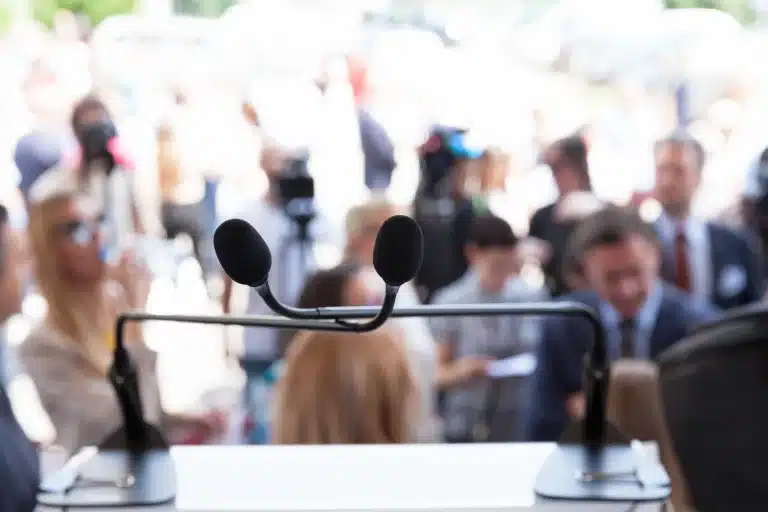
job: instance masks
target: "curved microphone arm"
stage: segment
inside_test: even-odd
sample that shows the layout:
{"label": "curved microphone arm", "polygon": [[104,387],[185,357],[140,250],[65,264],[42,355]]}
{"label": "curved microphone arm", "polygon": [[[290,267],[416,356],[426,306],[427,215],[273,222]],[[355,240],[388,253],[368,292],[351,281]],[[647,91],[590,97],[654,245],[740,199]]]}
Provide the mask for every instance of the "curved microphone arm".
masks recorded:
{"label": "curved microphone arm", "polygon": [[[467,316],[471,317],[508,315],[523,316],[561,316],[582,317],[591,324],[594,334],[593,344],[585,359],[585,391],[586,407],[584,425],[584,444],[591,447],[601,447],[605,440],[605,401],[607,394],[609,368],[605,332],[596,312],[583,304],[574,302],[477,304],[471,305],[432,305],[393,309],[389,315],[393,318],[412,317],[448,317]],[[309,319],[294,319],[275,316],[235,316],[151,314],[144,312],[130,312],[119,315],[116,322],[115,343],[115,353],[124,351],[124,325],[130,321],[164,321],[216,325],[234,325],[248,327],[266,327],[299,330],[350,332],[351,328],[337,322],[346,319],[362,319],[379,316],[385,308],[359,307],[342,307],[338,308],[319,308],[315,310],[287,309],[310,315]]]}
{"label": "curved microphone arm", "polygon": [[[381,307],[377,315],[372,319],[364,323],[352,322],[338,318],[335,319],[336,323],[345,327],[355,332],[367,332],[372,331],[382,326],[391,315],[394,309],[398,291],[398,287],[387,286]],[[322,315],[322,311],[318,310],[318,313]]]}
{"label": "curved microphone arm", "polygon": [[[261,296],[267,306],[275,313],[289,319],[306,320],[333,320],[336,324],[343,326],[345,330],[357,332],[369,332],[381,327],[391,315],[394,308],[399,287],[387,286],[383,302],[379,309],[365,308],[373,313],[369,315],[357,315],[350,317],[345,314],[350,309],[346,307],[332,308],[297,308],[286,305],[279,301],[272,292],[267,282],[266,283],[256,288],[257,293]],[[374,316],[368,322],[349,322],[342,318],[363,318],[367,316]]]}

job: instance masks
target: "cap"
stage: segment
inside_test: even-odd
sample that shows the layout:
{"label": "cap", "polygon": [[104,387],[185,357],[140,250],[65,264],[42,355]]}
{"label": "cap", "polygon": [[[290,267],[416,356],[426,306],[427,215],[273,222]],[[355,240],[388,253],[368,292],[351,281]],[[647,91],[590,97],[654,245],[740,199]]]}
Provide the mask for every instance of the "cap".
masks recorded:
{"label": "cap", "polygon": [[22,137],[18,142],[14,151],[14,161],[21,177],[19,188],[26,199],[29,195],[30,189],[36,180],[46,171],[59,165],[63,154],[61,141],[55,135],[40,131],[34,131]]}

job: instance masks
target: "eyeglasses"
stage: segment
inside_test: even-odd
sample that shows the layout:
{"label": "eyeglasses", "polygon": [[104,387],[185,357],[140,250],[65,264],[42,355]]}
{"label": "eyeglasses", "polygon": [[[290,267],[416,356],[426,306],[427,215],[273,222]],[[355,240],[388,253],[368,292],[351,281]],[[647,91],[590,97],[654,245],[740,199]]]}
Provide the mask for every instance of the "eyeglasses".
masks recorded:
{"label": "eyeglasses", "polygon": [[75,220],[62,223],[55,226],[55,232],[68,238],[77,245],[84,246],[88,244],[95,239],[96,235],[104,231],[105,225],[105,216],[101,215],[96,221]]}

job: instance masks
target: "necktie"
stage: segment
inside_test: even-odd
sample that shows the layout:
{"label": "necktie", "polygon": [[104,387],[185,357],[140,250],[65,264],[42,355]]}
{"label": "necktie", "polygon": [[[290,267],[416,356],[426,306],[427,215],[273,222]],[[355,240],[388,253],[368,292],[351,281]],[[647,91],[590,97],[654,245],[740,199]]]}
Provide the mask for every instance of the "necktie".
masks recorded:
{"label": "necktie", "polygon": [[688,254],[687,240],[683,230],[678,228],[675,239],[675,283],[677,287],[684,291],[691,292],[691,275]]}
{"label": "necktie", "polygon": [[619,323],[620,339],[620,358],[624,359],[627,358],[635,358],[636,322],[634,318],[625,318]]}

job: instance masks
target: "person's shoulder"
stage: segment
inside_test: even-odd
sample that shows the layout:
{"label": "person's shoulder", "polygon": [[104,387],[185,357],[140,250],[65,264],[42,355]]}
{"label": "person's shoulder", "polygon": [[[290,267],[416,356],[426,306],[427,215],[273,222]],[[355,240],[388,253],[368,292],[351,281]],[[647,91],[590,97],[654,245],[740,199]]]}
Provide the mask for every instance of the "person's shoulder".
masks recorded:
{"label": "person's shoulder", "polygon": [[557,207],[557,203],[553,202],[537,209],[532,216],[532,220],[541,221],[545,219],[550,218],[553,216],[555,208]]}
{"label": "person's shoulder", "polygon": [[432,301],[435,304],[453,304],[471,299],[472,292],[472,288],[468,278],[465,276],[456,281],[436,291]]}
{"label": "person's shoulder", "polygon": [[718,241],[724,246],[733,246],[734,244],[743,245],[750,243],[750,237],[748,233],[723,224],[719,222],[708,222],[707,225],[710,235]]}
{"label": "person's shoulder", "polygon": [[518,302],[523,301],[538,302],[548,300],[549,296],[545,288],[531,285],[521,278],[512,279],[507,287],[506,287],[504,295],[505,300]]}
{"label": "person's shoulder", "polygon": [[599,307],[600,300],[597,294],[590,290],[580,290],[571,292],[558,296],[555,300],[559,302],[573,302],[582,304],[589,307]]}
{"label": "person's shoulder", "polygon": [[669,313],[672,317],[690,324],[704,322],[716,319],[719,314],[716,308],[705,300],[688,294],[668,284],[663,284],[662,293],[662,297],[660,307],[661,311]]}
{"label": "person's shoulder", "polygon": [[43,322],[29,333],[22,344],[18,348],[17,353],[22,362],[30,361],[34,360],[36,365],[39,365],[39,360],[44,359],[61,359],[68,351],[68,346],[61,337],[63,336],[46,323]]}

